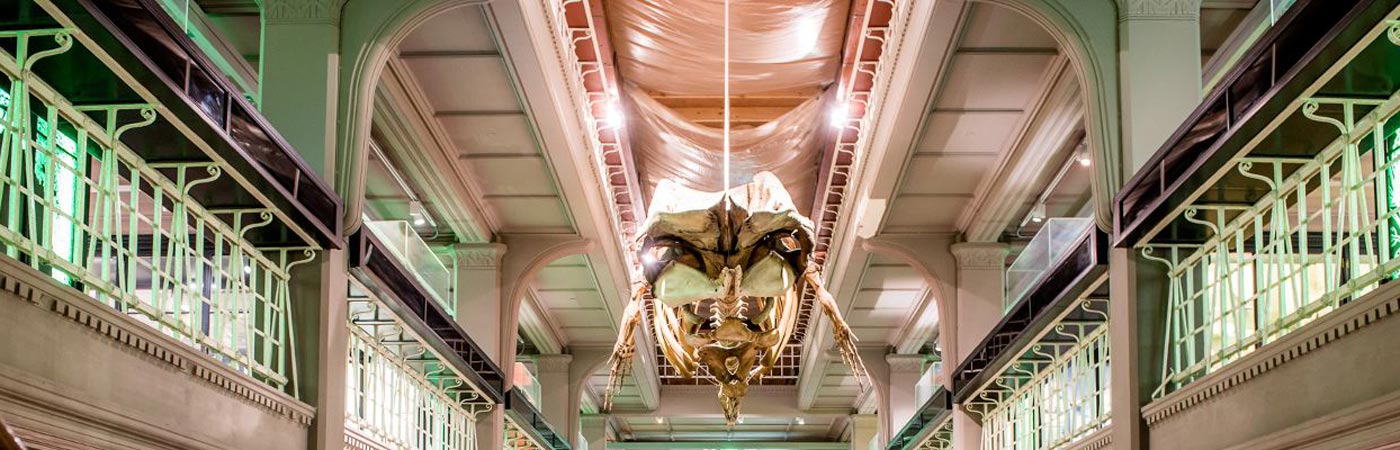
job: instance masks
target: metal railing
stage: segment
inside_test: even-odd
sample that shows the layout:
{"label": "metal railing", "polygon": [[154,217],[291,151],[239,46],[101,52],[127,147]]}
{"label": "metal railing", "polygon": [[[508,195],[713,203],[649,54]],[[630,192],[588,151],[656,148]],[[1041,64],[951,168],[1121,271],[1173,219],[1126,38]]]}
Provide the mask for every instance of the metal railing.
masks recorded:
{"label": "metal railing", "polygon": [[0,32],[0,40],[12,41],[15,54],[0,49],[0,72],[4,75],[0,98],[3,127],[0,131],[0,249],[12,257],[178,340],[199,349],[243,373],[288,392],[295,392],[294,346],[289,306],[288,269],[313,257],[311,248],[255,248],[244,235],[273,221],[270,209],[205,209],[189,192],[224,175],[224,168],[216,163],[148,163],[120,141],[123,133],[156,122],[156,108],[145,104],[76,106],[38,78],[32,70],[37,61],[73,50],[73,31],[59,28]]}
{"label": "metal railing", "polygon": [[1194,203],[1182,217],[1211,231],[1211,235],[1202,245],[1148,244],[1141,249],[1144,256],[1167,266],[1169,304],[1161,385],[1152,394],[1157,399],[1231,362],[1395,278],[1400,264],[1400,138],[1396,134],[1400,94],[1385,100],[1334,98],[1305,98],[1300,115],[1335,128],[1339,136],[1311,157],[1246,157],[1235,160],[1235,171],[1268,192],[1252,205]]}
{"label": "metal railing", "polygon": [[441,358],[365,287],[351,280],[349,297],[349,350],[348,354],[346,427],[383,445],[396,450],[475,450],[477,415],[493,407],[459,374]]}
{"label": "metal railing", "polygon": [[[1110,361],[1107,328],[1100,323],[1092,325],[1060,324],[1055,332],[1074,338],[1066,343],[1042,343],[1031,346],[1032,361],[1040,361],[1044,366],[1035,363],[1012,366],[984,394],[996,397],[992,402],[972,404],[968,407],[982,417],[982,450],[1032,450],[1060,448],[1102,429],[1109,421],[1109,365]],[[1086,309],[1090,303],[1086,301],[1080,305]]]}

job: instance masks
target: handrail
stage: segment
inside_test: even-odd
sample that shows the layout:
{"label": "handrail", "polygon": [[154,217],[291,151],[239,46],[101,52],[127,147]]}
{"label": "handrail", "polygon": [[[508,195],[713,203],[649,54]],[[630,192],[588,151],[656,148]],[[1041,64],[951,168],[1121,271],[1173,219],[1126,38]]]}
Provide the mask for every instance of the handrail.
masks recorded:
{"label": "handrail", "polygon": [[293,227],[306,239],[328,248],[339,248],[342,244],[340,233],[343,206],[342,201],[325,181],[321,179],[226,77],[179,28],[160,6],[148,0],[40,0],[40,4],[77,31],[78,39],[89,45],[97,58],[139,93],[151,96],[163,118],[176,123],[161,132],[181,132],[198,141],[189,150],[168,152],[159,156],[176,162],[206,156],[190,154],[194,147],[209,153],[208,157],[228,166],[246,180],[242,187],[250,193],[241,196],[219,191],[201,193],[231,197],[228,201],[247,202],[247,197],[263,197],[287,214]]}
{"label": "handrail", "polygon": [[548,446],[547,450],[570,450],[570,446],[567,440],[559,435],[545,419],[541,413],[532,405],[524,393],[518,389],[512,389],[507,393],[505,403],[506,413],[509,417],[514,419],[516,425],[521,427],[525,431],[530,434],[543,445]]}
{"label": "handrail", "polygon": [[1323,55],[1335,55],[1341,51],[1333,45],[1347,24],[1382,0],[1360,0],[1353,2],[1326,0],[1299,0],[1246,54],[1137,173],[1128,181],[1114,199],[1115,246],[1129,246],[1159,229],[1175,210],[1226,166],[1248,139],[1253,138],[1268,122],[1278,116],[1318,76],[1336,61]]}

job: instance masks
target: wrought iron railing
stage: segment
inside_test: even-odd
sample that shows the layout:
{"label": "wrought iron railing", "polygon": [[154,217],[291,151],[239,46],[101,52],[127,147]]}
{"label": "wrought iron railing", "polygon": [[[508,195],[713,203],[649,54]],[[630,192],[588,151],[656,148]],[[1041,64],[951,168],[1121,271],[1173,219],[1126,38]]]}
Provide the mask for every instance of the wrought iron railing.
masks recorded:
{"label": "wrought iron railing", "polygon": [[1067,339],[1044,339],[1030,347],[1029,353],[996,377],[992,384],[980,391],[976,399],[967,403],[968,410],[982,419],[982,450],[1033,450],[1062,448],[1103,428],[1109,421],[1109,382],[1110,356],[1107,331],[1107,313],[1093,308],[1107,306],[1102,303],[1086,299],[1075,307],[1102,317],[1097,321],[1061,321],[1051,333]]}
{"label": "wrought iron railing", "polygon": [[73,29],[54,28],[0,32],[0,71],[3,75],[0,98],[3,127],[0,131],[0,247],[10,258],[15,258],[88,295],[222,361],[242,373],[289,392],[295,392],[295,371],[289,302],[289,268],[312,257],[311,248],[257,248],[244,237],[248,232],[273,222],[271,211],[264,209],[215,209],[203,207],[190,192],[225,175],[223,166],[214,162],[149,163],[121,141],[124,133],[156,123],[156,108],[146,104],[96,105],[76,106],[34,73],[33,68],[41,60],[75,50]]}
{"label": "wrought iron railing", "polygon": [[389,448],[399,450],[475,450],[477,415],[495,406],[416,334],[382,301],[353,279],[349,287],[349,344],[347,378],[346,427],[354,432]]}
{"label": "wrought iron railing", "polygon": [[1195,203],[1183,217],[1211,230],[1211,237],[1201,244],[1150,244],[1142,248],[1143,255],[1166,266],[1170,282],[1163,380],[1153,396],[1159,397],[1225,365],[1395,278],[1400,267],[1400,164],[1400,139],[1396,133],[1400,94],[1386,101],[1359,99],[1307,98],[1300,113],[1305,117],[1335,128],[1337,139],[1311,157],[1247,157],[1236,160],[1235,171],[1269,192],[1252,205]]}

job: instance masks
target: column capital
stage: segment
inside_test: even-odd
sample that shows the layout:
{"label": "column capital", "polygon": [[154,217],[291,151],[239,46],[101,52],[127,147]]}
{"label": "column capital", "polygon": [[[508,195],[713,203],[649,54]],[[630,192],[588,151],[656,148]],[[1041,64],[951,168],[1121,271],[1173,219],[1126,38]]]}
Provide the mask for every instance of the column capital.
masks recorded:
{"label": "column capital", "polygon": [[1009,246],[1003,243],[993,242],[966,242],[952,245],[951,250],[956,260],[958,269],[985,270],[1005,270],[1006,264],[1006,259],[1009,254]]}
{"label": "column capital", "polygon": [[533,356],[537,370],[544,372],[566,372],[570,369],[570,365],[573,360],[573,356],[569,354],[541,354]]}
{"label": "column capital", "polygon": [[453,246],[458,267],[463,268],[475,268],[484,269],[499,268],[503,257],[507,250],[507,245],[498,243],[461,243]]}
{"label": "column capital", "polygon": [[263,19],[271,24],[295,24],[299,23],[314,24],[327,24],[338,25],[344,0],[264,0]]}
{"label": "column capital", "polygon": [[1118,0],[1120,21],[1139,19],[1164,20],[1198,20],[1201,0]]}
{"label": "column capital", "polygon": [[887,354],[885,358],[891,372],[919,372],[923,370],[923,365],[927,358],[923,355],[917,354]]}

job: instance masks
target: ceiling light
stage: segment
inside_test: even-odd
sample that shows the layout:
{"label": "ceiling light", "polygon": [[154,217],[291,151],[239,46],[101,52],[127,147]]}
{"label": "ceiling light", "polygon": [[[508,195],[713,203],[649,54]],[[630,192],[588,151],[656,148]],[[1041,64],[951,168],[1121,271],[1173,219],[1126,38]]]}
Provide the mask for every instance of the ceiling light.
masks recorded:
{"label": "ceiling light", "polygon": [[1081,153],[1078,158],[1079,164],[1084,167],[1088,167],[1092,164],[1092,160],[1087,153]]}
{"label": "ceiling light", "polygon": [[659,416],[655,418],[655,420],[657,424],[661,424],[664,423],[664,418]]}
{"label": "ceiling light", "polygon": [[604,108],[604,114],[603,121],[604,121],[616,126],[621,126],[625,121],[625,116],[618,100],[609,100]]}
{"label": "ceiling light", "polygon": [[1044,203],[1041,203],[1036,205],[1032,208],[1030,216],[1032,222],[1039,223],[1043,222],[1046,218],[1046,207]]}
{"label": "ceiling light", "polygon": [[832,126],[840,128],[844,127],[849,118],[849,106],[843,102],[833,109],[831,116]]}
{"label": "ceiling light", "polygon": [[408,214],[411,219],[413,225],[420,227],[428,224],[428,215],[426,210],[421,202],[414,200],[409,203]]}
{"label": "ceiling light", "polygon": [[1092,163],[1092,159],[1086,143],[1081,142],[1077,147],[1077,152],[1075,157],[1080,165],[1086,167],[1090,166]]}
{"label": "ceiling light", "polygon": [[805,424],[805,420],[801,417],[796,417],[795,420],[796,424],[799,425],[803,425]]}

